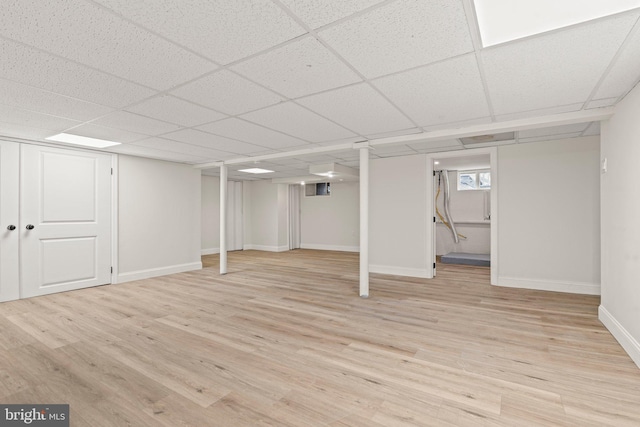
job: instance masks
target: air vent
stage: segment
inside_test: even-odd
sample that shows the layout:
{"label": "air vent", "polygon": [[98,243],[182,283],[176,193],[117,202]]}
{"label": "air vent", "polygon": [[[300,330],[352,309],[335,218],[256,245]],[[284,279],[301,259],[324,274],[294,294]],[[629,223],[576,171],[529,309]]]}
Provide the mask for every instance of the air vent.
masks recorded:
{"label": "air vent", "polygon": [[459,138],[463,145],[471,145],[476,144],[497,142],[504,141],[510,141],[515,139],[515,132],[507,132],[503,133],[491,134],[484,135],[480,135],[469,137]]}

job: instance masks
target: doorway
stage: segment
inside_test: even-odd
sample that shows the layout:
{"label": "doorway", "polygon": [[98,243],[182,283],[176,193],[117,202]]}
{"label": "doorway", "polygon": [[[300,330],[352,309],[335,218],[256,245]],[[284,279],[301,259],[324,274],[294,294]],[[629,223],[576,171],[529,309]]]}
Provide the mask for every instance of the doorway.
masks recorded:
{"label": "doorway", "polygon": [[0,245],[0,301],[31,297],[111,283],[112,249],[112,194],[111,155],[93,152],[0,141],[0,174],[1,178],[0,217],[3,228]]}
{"label": "doorway", "polygon": [[[431,183],[428,187],[429,192],[427,205],[433,222],[428,238],[431,243],[428,255],[433,261],[434,270],[432,275],[436,275],[436,257],[446,256],[447,262],[458,264],[480,265],[489,263],[491,270],[491,284],[497,284],[497,160],[497,151],[494,147],[441,153],[428,154],[428,166]],[[444,205],[445,193],[444,189],[447,179],[449,186],[449,199],[448,210]]]}

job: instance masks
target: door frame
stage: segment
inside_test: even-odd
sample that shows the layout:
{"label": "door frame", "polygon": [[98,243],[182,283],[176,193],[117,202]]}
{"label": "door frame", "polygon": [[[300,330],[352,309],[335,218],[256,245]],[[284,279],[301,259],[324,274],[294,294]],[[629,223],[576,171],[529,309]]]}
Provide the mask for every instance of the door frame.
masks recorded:
{"label": "door frame", "polygon": [[[498,242],[498,193],[499,189],[498,182],[498,151],[497,147],[480,148],[459,150],[444,152],[429,153],[426,155],[427,169],[427,206],[428,220],[433,224],[427,228],[427,260],[434,263],[436,258],[435,242],[436,240],[435,225],[432,220],[435,209],[434,199],[435,195],[434,190],[434,160],[438,159],[458,157],[466,157],[474,155],[484,155],[489,154],[490,158],[491,184],[490,200],[491,208],[490,231],[491,240],[490,245],[490,260],[491,264],[490,281],[492,285],[497,285],[499,268],[498,259],[498,253],[499,249]],[[434,278],[434,269],[428,269],[428,278]]]}
{"label": "door frame", "polygon": [[110,284],[118,284],[118,190],[118,164],[119,154],[100,150],[88,149],[61,144],[49,143],[44,143],[36,141],[25,140],[8,137],[0,137],[4,141],[20,144],[24,144],[64,149],[72,151],[81,152],[99,153],[111,156],[111,166],[112,170],[111,179],[111,264],[112,268]]}

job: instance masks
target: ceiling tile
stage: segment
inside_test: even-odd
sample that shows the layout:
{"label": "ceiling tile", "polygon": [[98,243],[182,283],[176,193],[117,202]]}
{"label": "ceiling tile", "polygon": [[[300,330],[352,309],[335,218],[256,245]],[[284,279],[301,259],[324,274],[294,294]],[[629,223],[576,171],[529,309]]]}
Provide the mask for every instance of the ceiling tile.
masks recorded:
{"label": "ceiling tile", "polygon": [[488,116],[489,112],[479,71],[475,59],[475,55],[471,54],[409,71],[377,79],[373,83],[393,102],[419,125],[424,126],[468,120]]}
{"label": "ceiling tile", "polygon": [[4,122],[0,116],[0,135],[6,137],[13,137],[22,139],[41,140],[45,138],[60,133],[54,130],[36,128],[30,125],[24,125]]}
{"label": "ceiling tile", "polygon": [[269,48],[306,33],[286,12],[269,0],[196,0],[190,1],[174,0],[141,1],[119,0],[97,0],[97,1],[130,19],[174,41],[222,64],[227,64]]}
{"label": "ceiling tile", "polygon": [[576,133],[561,134],[537,136],[531,137],[519,138],[519,143],[524,143],[537,142],[553,140],[559,140],[573,138],[582,136],[580,131]]}
{"label": "ceiling tile", "polygon": [[84,124],[65,131],[66,133],[100,139],[123,143],[128,143],[145,138],[149,136],[136,133],[114,128],[96,125],[97,124]]}
{"label": "ceiling tile", "polygon": [[390,145],[374,146],[374,154],[380,157],[392,157],[410,155],[416,154],[416,151],[412,149],[408,146],[403,144],[394,144]]}
{"label": "ceiling tile", "polygon": [[313,37],[308,37],[250,59],[232,67],[232,69],[249,78],[269,88],[290,98],[294,98],[350,84],[362,80],[355,73]]}
{"label": "ceiling tile", "polygon": [[377,134],[372,134],[366,135],[367,139],[373,140],[391,137],[398,136],[408,135],[413,134],[418,134],[424,131],[420,128],[411,128],[405,129],[395,131],[379,133]]}
{"label": "ceiling tile", "polygon": [[84,0],[60,0],[53,2],[45,2],[38,0],[22,0],[12,5],[4,5],[0,14],[0,34],[7,38],[18,41],[138,83],[162,90],[166,89],[218,68],[215,64],[181,48],[111,13]]}
{"label": "ceiling tile", "polygon": [[308,142],[286,135],[246,121],[235,118],[229,118],[224,120],[219,121],[198,127],[198,129],[211,133],[222,136],[274,149],[283,149],[308,145]]}
{"label": "ceiling tile", "polygon": [[67,96],[116,108],[120,108],[153,95],[154,91],[98,71],[93,70],[85,67],[10,41],[0,39],[0,77],[17,82]]}
{"label": "ceiling tile", "polygon": [[188,144],[181,142],[158,137],[150,138],[138,141],[128,145],[134,145],[172,152],[181,153],[188,155],[195,156],[207,159],[207,161],[214,161],[228,159],[230,154],[231,153],[216,150],[196,145]]}
{"label": "ceiling tile", "polygon": [[428,132],[437,131],[435,130],[458,129],[463,128],[469,126],[474,126],[482,124],[487,124],[493,122],[489,116],[480,118],[442,124],[427,126],[423,127],[424,131]]}
{"label": "ceiling tile", "polygon": [[268,90],[227,70],[222,70],[213,74],[194,81],[173,91],[172,94],[193,102],[206,106],[231,115],[236,115],[282,102],[283,98]]}
{"label": "ceiling tile", "polygon": [[150,158],[176,162],[187,163],[191,164],[204,163],[208,159],[197,156],[155,149],[153,148],[140,146],[132,144],[123,144],[116,146],[107,148],[105,150],[110,152]]}
{"label": "ceiling tile", "polygon": [[113,110],[111,108],[64,96],[33,87],[2,79],[0,79],[0,103],[6,105],[18,107],[37,112],[75,120],[84,121],[90,120],[108,113]]}
{"label": "ceiling tile", "polygon": [[311,154],[298,157],[296,158],[303,161],[309,164],[315,163],[334,162],[336,159],[336,157],[330,154],[324,154],[320,153],[322,154]]}
{"label": "ceiling tile", "polygon": [[497,121],[502,121],[513,120],[532,117],[539,117],[541,116],[559,114],[569,112],[577,111],[581,110],[584,104],[582,103],[578,103],[574,104],[555,106],[538,110],[526,111],[515,113],[501,115],[497,115],[496,118]]}
{"label": "ceiling tile", "polygon": [[540,109],[586,101],[622,42],[637,18],[638,13],[621,15],[576,26],[563,30],[498,46],[481,51],[481,55],[487,82],[494,110],[497,115]]}
{"label": "ceiling tile", "polygon": [[632,88],[633,88],[640,78],[640,28],[637,28],[626,43],[626,47],[622,51],[596,93],[596,98],[602,98],[619,97],[624,95]]}
{"label": "ceiling tile", "polygon": [[315,114],[292,102],[288,102],[272,106],[262,110],[252,112],[244,115],[243,118],[278,131],[309,141],[314,142],[334,140],[342,138],[353,137],[353,133]]}
{"label": "ceiling tile", "polygon": [[15,125],[26,126],[32,126],[39,129],[46,129],[60,132],[68,128],[79,125],[82,122],[49,115],[0,104],[0,119],[5,123],[11,123]]}
{"label": "ceiling tile", "polygon": [[281,2],[289,8],[293,13],[299,17],[310,27],[314,29],[336,21],[368,8],[384,2],[384,0],[355,0],[345,1],[323,0],[281,0]]}
{"label": "ceiling tile", "polygon": [[367,84],[365,83],[343,88],[297,100],[297,102],[359,134],[363,135],[409,128],[414,126],[411,121],[407,118],[382,96]]}
{"label": "ceiling tile", "polygon": [[462,1],[442,0],[402,0],[396,1],[322,31],[318,34],[362,73],[369,78],[375,77],[430,63],[473,51],[473,49]]}
{"label": "ceiling tile", "polygon": [[406,144],[411,148],[419,152],[430,152],[434,150],[445,148],[452,148],[450,149],[459,148],[463,148],[461,143],[456,139],[450,139],[448,140],[442,140],[410,143]]}
{"label": "ceiling tile", "polygon": [[601,108],[606,107],[614,105],[617,100],[617,98],[607,98],[603,99],[599,99],[590,101],[587,105],[586,109]]}
{"label": "ceiling tile", "polygon": [[128,111],[156,119],[187,127],[190,127],[222,119],[227,116],[218,112],[183,100],[169,95],[163,95],[145,101],[132,107],[127,108]]}
{"label": "ceiling tile", "polygon": [[23,126],[32,126],[39,129],[45,129],[55,131],[60,131],[80,124],[81,122],[49,115],[0,104],[0,120],[5,123]]}
{"label": "ceiling tile", "polygon": [[97,125],[111,127],[128,131],[152,136],[181,129],[177,125],[149,118],[125,111],[119,111],[109,114],[90,123]]}
{"label": "ceiling tile", "polygon": [[239,154],[250,154],[266,150],[262,147],[230,139],[200,131],[192,129],[184,129],[163,135],[163,138],[170,139],[190,144],[192,144],[230,153]]}
{"label": "ceiling tile", "polygon": [[316,144],[320,146],[332,146],[337,145],[352,144],[366,141],[366,138],[362,136],[356,136],[352,137],[335,139],[324,141],[317,142]]}
{"label": "ceiling tile", "polygon": [[577,124],[565,125],[548,127],[544,128],[534,129],[519,131],[518,135],[520,140],[524,138],[529,138],[554,135],[577,133],[582,133],[587,127],[589,123],[579,123]]}

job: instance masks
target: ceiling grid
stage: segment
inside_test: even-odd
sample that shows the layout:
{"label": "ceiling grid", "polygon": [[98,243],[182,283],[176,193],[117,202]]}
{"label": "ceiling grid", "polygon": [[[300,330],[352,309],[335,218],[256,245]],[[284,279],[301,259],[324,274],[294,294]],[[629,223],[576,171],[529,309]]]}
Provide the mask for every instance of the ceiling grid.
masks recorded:
{"label": "ceiling grid", "polygon": [[62,0],[55,2],[12,0],[3,3],[0,18],[0,138],[46,142],[46,138],[62,132],[123,143],[105,151],[199,165],[232,160],[230,176],[240,177],[234,166],[243,160],[266,159],[278,178],[297,175],[311,164],[328,161],[357,167],[357,159],[347,147],[354,142],[369,141],[374,148],[371,158],[465,149],[456,136],[476,131],[495,132],[509,123],[524,123],[513,144],[599,134],[599,111],[616,105],[640,80],[640,8],[483,48],[474,0],[354,0],[347,2],[328,0],[212,0],[133,2],[126,0]]}

